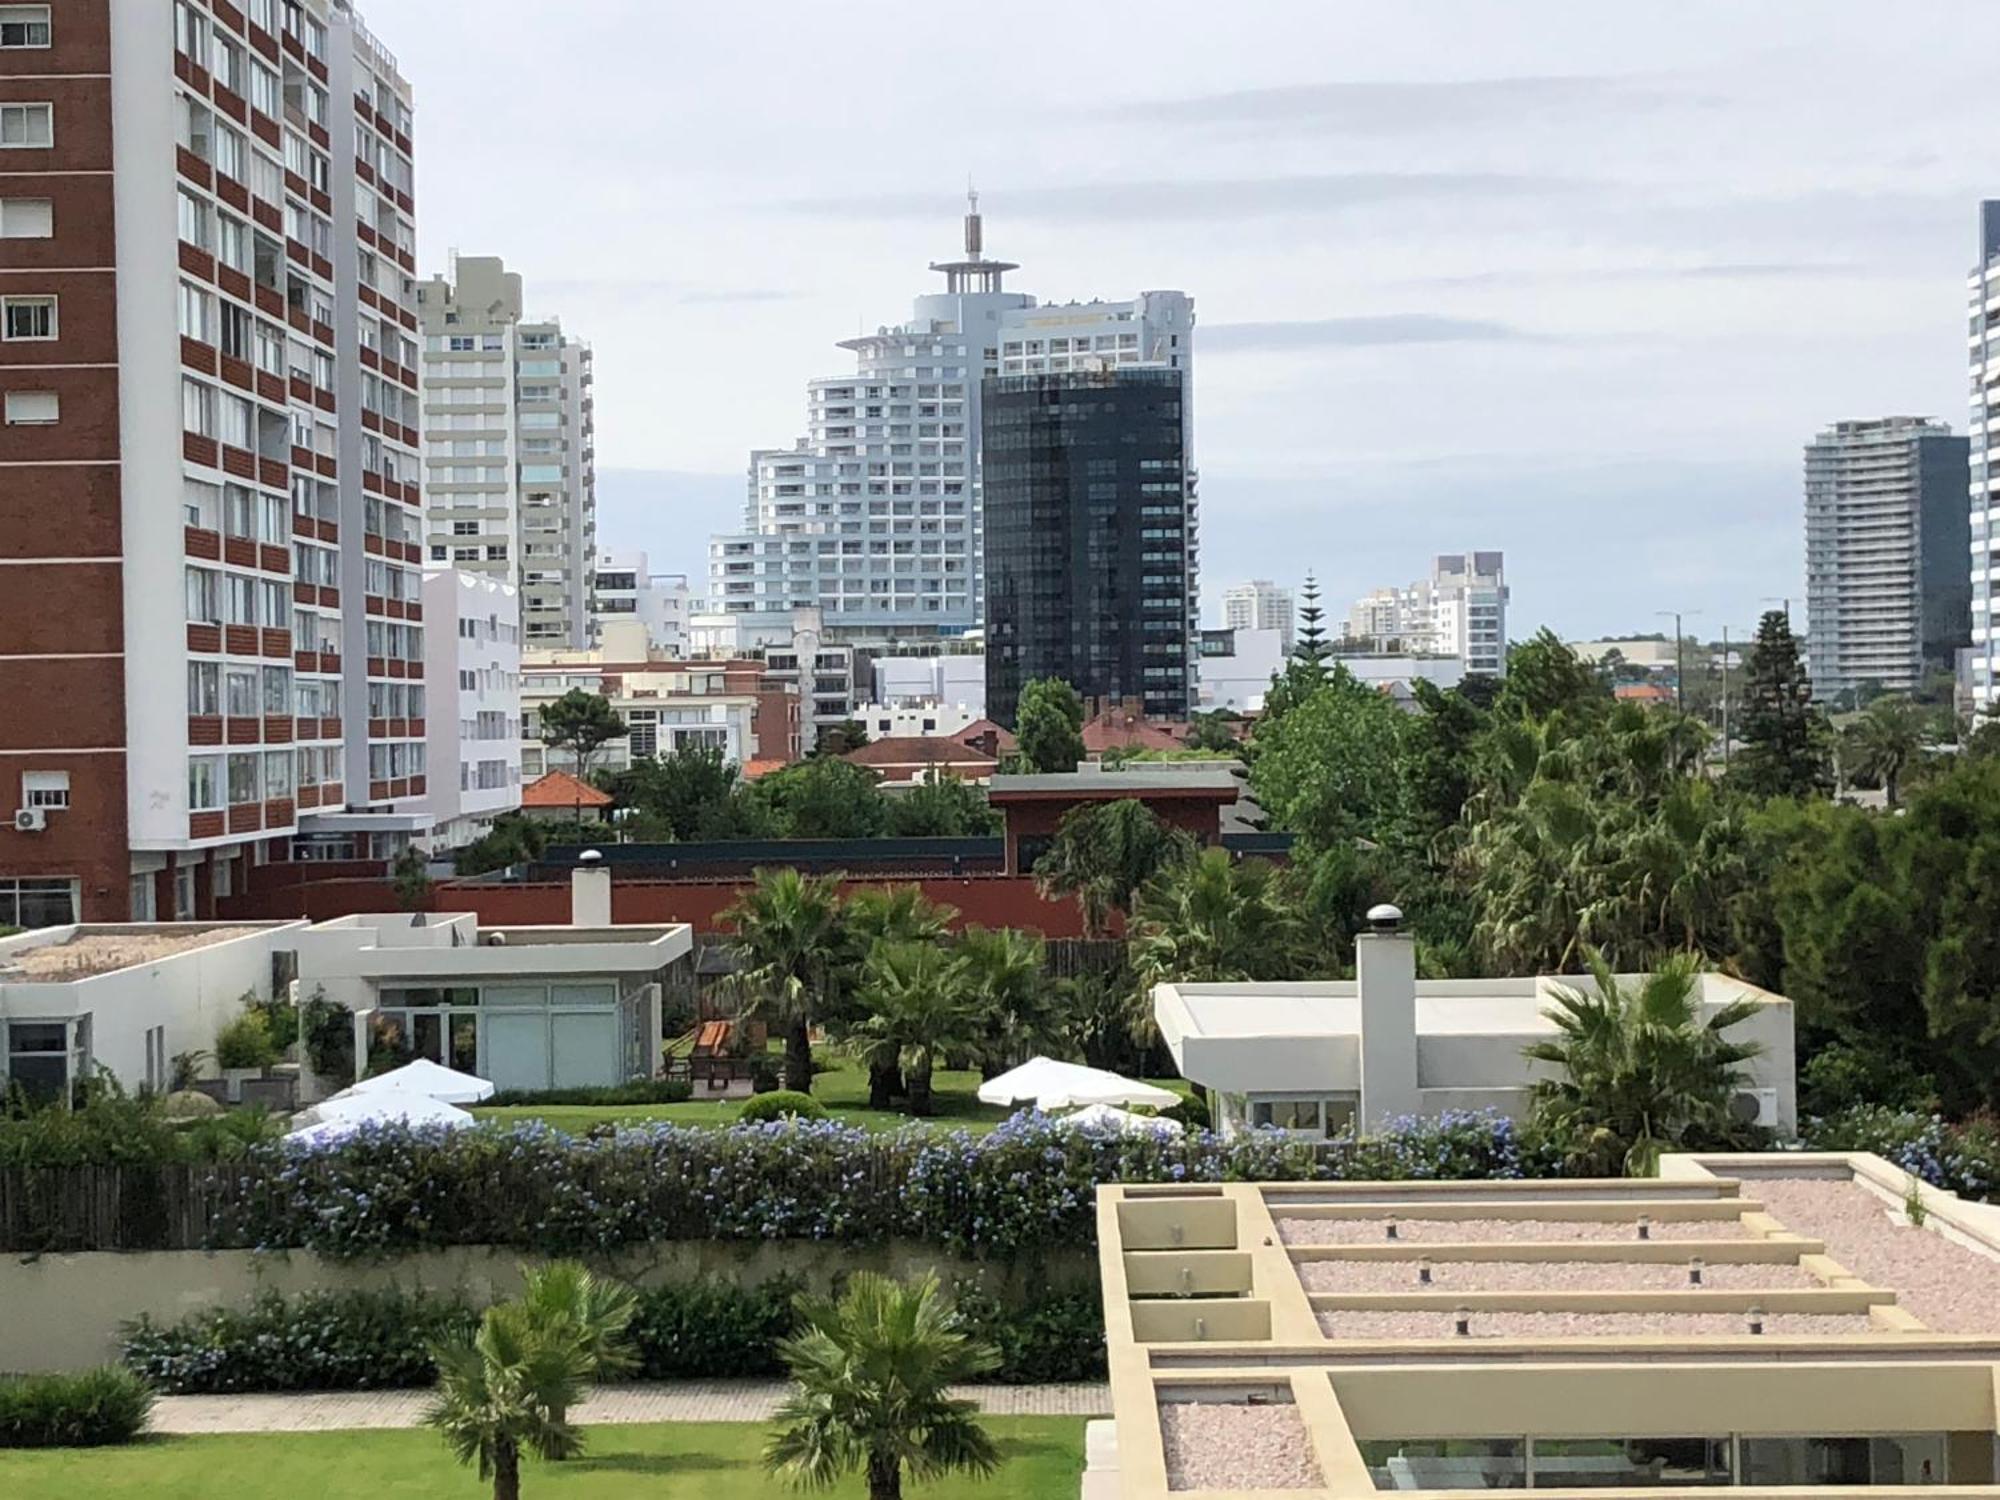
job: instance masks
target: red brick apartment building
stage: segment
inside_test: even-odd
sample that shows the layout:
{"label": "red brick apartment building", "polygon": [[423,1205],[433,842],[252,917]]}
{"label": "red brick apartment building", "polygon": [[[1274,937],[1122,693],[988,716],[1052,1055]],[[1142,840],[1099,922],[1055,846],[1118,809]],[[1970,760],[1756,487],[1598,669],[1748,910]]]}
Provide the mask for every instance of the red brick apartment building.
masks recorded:
{"label": "red brick apartment building", "polygon": [[245,881],[245,866],[363,828],[424,826],[425,768],[411,90],[346,0],[0,0],[0,694],[0,923],[198,917]]}

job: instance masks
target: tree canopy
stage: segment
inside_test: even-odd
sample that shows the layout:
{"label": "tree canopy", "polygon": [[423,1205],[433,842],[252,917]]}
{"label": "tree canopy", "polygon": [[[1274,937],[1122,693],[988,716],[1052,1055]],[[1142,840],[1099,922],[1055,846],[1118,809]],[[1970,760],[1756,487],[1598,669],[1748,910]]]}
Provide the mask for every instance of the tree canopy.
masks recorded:
{"label": "tree canopy", "polygon": [[1039,678],[1028,681],[1021,690],[1016,713],[1017,754],[1023,771],[1045,773],[1073,771],[1086,755],[1080,731],[1084,720],[1083,704],[1072,686],[1058,678]]}

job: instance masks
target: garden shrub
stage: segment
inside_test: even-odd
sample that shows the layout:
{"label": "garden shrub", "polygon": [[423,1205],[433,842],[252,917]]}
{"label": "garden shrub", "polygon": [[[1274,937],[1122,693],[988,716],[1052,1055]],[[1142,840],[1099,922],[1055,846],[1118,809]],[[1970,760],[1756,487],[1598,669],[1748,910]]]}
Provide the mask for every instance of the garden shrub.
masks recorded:
{"label": "garden shrub", "polygon": [[808,1094],[787,1090],[775,1090],[756,1094],[742,1105],[738,1117],[740,1122],[753,1124],[788,1118],[818,1120],[826,1118],[826,1110],[820,1102]]}
{"label": "garden shrub", "polygon": [[679,1378],[734,1378],[785,1374],[785,1366],[775,1346],[795,1328],[794,1301],[804,1284],[788,1277],[778,1277],[748,1289],[717,1278],[642,1289],[630,1333],[638,1352],[637,1378],[656,1380]]}
{"label": "garden shrub", "polygon": [[492,1106],[620,1106],[682,1103],[692,1098],[692,1085],[684,1079],[643,1079],[614,1085],[533,1090],[510,1090],[498,1092],[483,1103]]}
{"label": "garden shrub", "polygon": [[1040,1384],[1102,1380],[1107,1373],[1105,1335],[1100,1288],[1095,1281],[1048,1290],[1019,1306],[1007,1304],[971,1283],[954,1288],[953,1303],[969,1335],[997,1349],[1001,1362],[990,1378],[1000,1384]]}
{"label": "garden shrub", "polygon": [[217,1066],[225,1070],[266,1068],[280,1060],[280,1049],[262,1009],[250,1009],[218,1030],[214,1050]]}
{"label": "garden shrub", "polygon": [[750,1076],[753,1093],[760,1095],[781,1091],[782,1075],[778,1064],[767,1056],[760,1056],[753,1059],[750,1066]]}
{"label": "garden shrub", "polygon": [[1227,1141],[1203,1131],[1172,1138],[1078,1131],[1023,1113],[985,1136],[911,1128],[879,1135],[832,1120],[786,1119],[719,1130],[654,1122],[607,1125],[578,1138],[538,1122],[456,1132],[393,1125],[369,1128],[327,1145],[283,1142],[251,1148],[243,1164],[222,1168],[221,1206],[210,1222],[209,1244],[310,1250],[338,1259],[387,1257],[453,1243],[508,1246],[549,1254],[589,1256],[662,1240],[885,1242],[899,1238],[975,1258],[1013,1259],[1093,1245],[1095,1191],[1105,1183],[1550,1176],[1549,1160],[1523,1147],[1502,1116],[1457,1114],[1316,1152],[1275,1131],[1245,1132]]}
{"label": "garden shrub", "polygon": [[154,1402],[153,1390],[142,1377],[128,1370],[110,1366],[80,1372],[0,1377],[0,1448],[89,1447],[132,1442],[144,1431]]}
{"label": "garden shrub", "polygon": [[273,1290],[258,1294],[244,1309],[213,1308],[162,1326],[143,1316],[122,1328],[124,1364],[161,1390],[173,1394],[397,1388],[429,1385],[436,1375],[428,1350],[433,1340],[473,1332],[478,1314],[464,1301],[416,1291],[389,1289],[308,1292],[290,1300]]}
{"label": "garden shrub", "polygon": [[1872,1152],[1933,1185],[1975,1201],[1994,1200],[2000,1193],[2000,1117],[1981,1112],[1960,1123],[1950,1123],[1935,1114],[1871,1103],[1854,1105],[1833,1115],[1807,1120],[1801,1133],[1804,1144],[1814,1150]]}
{"label": "garden shrub", "polygon": [[94,1081],[84,1087],[81,1101],[69,1109],[53,1103],[26,1110],[12,1117],[0,1112],[0,1167],[62,1167],[92,1165],[141,1165],[240,1159],[251,1145],[274,1140],[279,1133],[274,1122],[262,1110],[237,1110],[193,1121],[173,1119],[160,1097],[127,1095],[112,1082]]}
{"label": "garden shrub", "polygon": [[1163,1117],[1177,1121],[1185,1128],[1191,1130],[1208,1130],[1213,1126],[1206,1091],[1197,1087],[1193,1092],[1178,1103],[1159,1112]]}

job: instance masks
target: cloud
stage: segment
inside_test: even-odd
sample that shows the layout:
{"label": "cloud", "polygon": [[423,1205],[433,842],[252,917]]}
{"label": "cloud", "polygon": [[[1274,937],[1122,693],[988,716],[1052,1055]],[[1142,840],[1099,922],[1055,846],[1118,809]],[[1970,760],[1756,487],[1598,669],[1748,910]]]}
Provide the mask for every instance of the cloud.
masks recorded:
{"label": "cloud", "polygon": [[1202,353],[1277,352],[1309,349],[1378,347],[1396,345],[1451,343],[1548,342],[1545,337],[1499,322],[1422,313],[1407,313],[1306,320],[1204,324],[1199,332]]}
{"label": "cloud", "polygon": [[[1223,221],[1262,217],[1334,214],[1372,205],[1429,201],[1461,203],[1469,199],[1517,200],[1572,193],[1590,185],[1556,176],[1486,172],[1357,172],[1282,176],[1111,182],[996,190],[984,195],[1008,218],[1065,221]],[[898,192],[787,200],[777,207],[801,215],[858,220],[889,218],[940,220],[961,210],[950,194]]]}
{"label": "cloud", "polygon": [[1345,81],[1250,89],[1117,104],[1101,112],[1109,118],[1150,125],[1214,126],[1378,136],[1453,131],[1489,124],[1519,124],[1528,115],[1652,109],[1685,102],[1709,102],[1709,98],[1638,75],[1555,75],[1418,81]]}
{"label": "cloud", "polygon": [[803,291],[778,288],[691,287],[685,284],[660,278],[611,275],[556,278],[531,281],[531,291],[536,297],[551,298],[573,295],[584,297],[606,296],[683,305],[731,304],[787,301],[805,297]]}
{"label": "cloud", "polygon": [[742,289],[715,289],[686,292],[677,299],[682,305],[708,305],[791,301],[803,297],[803,292],[777,288],[746,288]]}

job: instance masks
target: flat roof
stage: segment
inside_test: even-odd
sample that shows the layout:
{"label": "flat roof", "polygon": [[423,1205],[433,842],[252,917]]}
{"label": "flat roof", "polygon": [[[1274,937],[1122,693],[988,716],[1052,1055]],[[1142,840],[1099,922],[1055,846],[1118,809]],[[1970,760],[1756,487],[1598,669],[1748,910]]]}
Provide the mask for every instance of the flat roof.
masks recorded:
{"label": "flat roof", "polygon": [[[1154,987],[1155,1001],[1178,1006],[1181,1034],[1215,1038],[1336,1037],[1360,1034],[1360,1004],[1353,981],[1305,981],[1231,984],[1165,984]],[[1429,1035],[1517,1035],[1547,1033],[1557,1029],[1545,1014],[1557,987],[1595,988],[1589,976],[1543,976],[1538,978],[1482,981],[1417,981],[1416,1032]],[[1790,1001],[1727,975],[1702,975],[1702,1003],[1712,1008],[1746,996],[1767,1004],[1789,1005]]]}
{"label": "flat roof", "polygon": [[[1115,1430],[1092,1435],[1083,1494],[1150,1500],[1193,1489],[1212,1500],[1282,1488],[1320,1497],[1371,1495],[1381,1489],[1593,1488],[1639,1496],[1721,1483],[1755,1491],[1827,1479],[1795,1468],[1837,1450],[1870,1471],[1846,1486],[1926,1483],[1957,1494],[2000,1495],[1996,1381],[2000,1381],[2000,1210],[1927,1187],[1867,1153],[1668,1156],[1657,1179],[1149,1184],[1100,1188],[1097,1221]],[[1913,1191],[1925,1212],[1902,1212]]]}
{"label": "flat roof", "polygon": [[1005,774],[993,776],[988,797],[1016,795],[1112,799],[1143,796],[1154,798],[1177,795],[1215,799],[1227,792],[1229,801],[1241,793],[1245,783],[1230,770],[1158,770],[1122,767],[1115,771],[1055,773]]}
{"label": "flat roof", "polygon": [[22,933],[0,944],[0,983],[65,983],[146,966],[220,944],[294,924],[282,921],[247,922],[92,924]]}

